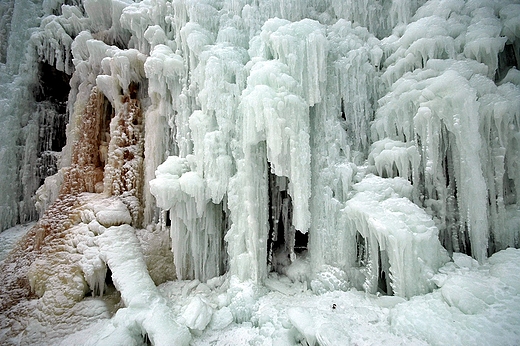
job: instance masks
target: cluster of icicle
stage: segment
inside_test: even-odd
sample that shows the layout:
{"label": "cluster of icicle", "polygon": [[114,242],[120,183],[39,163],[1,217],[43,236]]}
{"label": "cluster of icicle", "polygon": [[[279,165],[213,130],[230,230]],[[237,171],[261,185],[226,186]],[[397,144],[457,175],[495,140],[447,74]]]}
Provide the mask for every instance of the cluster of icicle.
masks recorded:
{"label": "cluster of icicle", "polygon": [[[227,271],[243,280],[262,282],[268,274],[269,210],[284,208],[269,195],[270,175],[284,177],[292,205],[290,231],[310,234],[307,246],[314,274],[331,265],[345,271],[354,285],[375,293],[387,279],[385,291],[408,297],[431,290],[430,276],[448,259],[445,249],[470,253],[481,262],[490,252],[519,244],[519,235],[506,220],[517,218],[520,193],[520,109],[519,72],[507,62],[520,60],[520,4],[514,1],[482,2],[457,0],[344,2],[340,1],[183,1],[145,0],[138,3],[104,0],[84,0],[81,6],[47,3],[61,15],[46,17],[32,40],[42,59],[69,73],[73,70],[69,108],[73,110],[61,167],[74,167],[69,144],[80,140],[88,98],[98,89],[110,103],[115,115],[110,123],[110,144],[97,143],[100,152],[108,149],[104,170],[103,191],[114,194],[129,190],[144,225],[158,221],[157,203],[169,226],[178,278],[206,280]],[[294,240],[288,250],[294,260]],[[101,179],[94,173],[94,188]]]}

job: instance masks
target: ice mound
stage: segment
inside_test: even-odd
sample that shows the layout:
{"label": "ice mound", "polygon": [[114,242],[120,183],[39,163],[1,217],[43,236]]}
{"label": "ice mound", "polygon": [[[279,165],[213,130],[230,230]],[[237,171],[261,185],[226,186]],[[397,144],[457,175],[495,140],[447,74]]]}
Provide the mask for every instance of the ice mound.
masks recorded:
{"label": "ice mound", "polygon": [[324,265],[316,275],[314,279],[310,282],[310,286],[313,292],[317,294],[323,294],[327,292],[338,291],[336,290],[347,291],[350,287],[350,283],[348,279],[346,272],[338,268],[327,265]]}
{"label": "ice mound", "polygon": [[107,228],[96,240],[101,253],[112,272],[112,279],[116,288],[120,292],[124,308],[120,309],[109,323],[103,327],[103,332],[93,336],[88,340],[87,344],[97,345],[102,344],[108,345],[126,340],[135,340],[141,338],[141,334],[146,335],[154,345],[187,345],[190,339],[190,335],[187,329],[179,325],[173,318],[164,298],[160,295],[153,281],[149,276],[139,243],[132,227],[127,225]]}
{"label": "ice mound", "polygon": [[423,210],[406,198],[406,191],[410,191],[411,187],[407,180],[401,178],[385,179],[369,174],[364,180],[353,186],[356,193],[346,204],[344,214],[351,229],[356,230],[364,239],[364,247],[358,250],[358,259],[361,272],[365,275],[364,289],[372,293],[376,293],[379,287],[386,291],[402,297],[409,297],[431,291],[435,286],[431,279],[434,273],[449,259],[445,250],[441,245],[438,239],[438,230],[432,218]]}
{"label": "ice mound", "polygon": [[187,306],[182,316],[184,320],[184,324],[192,330],[203,331],[206,327],[212,320],[213,310],[209,304],[199,297],[194,297]]}
{"label": "ice mound", "polygon": [[124,224],[132,224],[132,218],[128,209],[126,205],[119,198],[115,197],[108,199],[98,201],[94,204],[87,205],[86,208],[91,208],[93,212],[98,223],[104,226],[104,227],[117,226]]}
{"label": "ice mound", "polygon": [[[447,263],[434,278],[440,289],[424,296],[414,297],[410,301],[399,304],[392,311],[390,315],[390,323],[393,331],[397,333],[404,333],[422,338],[431,344],[453,343],[462,345],[515,344],[520,341],[520,334],[516,326],[520,318],[520,299],[518,293],[520,278],[518,274],[518,265],[520,258],[520,251],[516,249],[509,249],[499,252],[490,257],[486,263],[480,265],[472,259],[464,255],[457,255],[454,262]],[[478,328],[481,332],[476,335],[471,329]],[[442,329],[442,333],[437,332]]]}

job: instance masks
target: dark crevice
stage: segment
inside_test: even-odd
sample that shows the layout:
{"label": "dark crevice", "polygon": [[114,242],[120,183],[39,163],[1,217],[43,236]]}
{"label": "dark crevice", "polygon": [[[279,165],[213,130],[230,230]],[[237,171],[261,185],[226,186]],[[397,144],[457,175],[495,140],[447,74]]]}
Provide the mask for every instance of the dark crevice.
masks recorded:
{"label": "dark crevice", "polygon": [[341,103],[340,107],[341,111],[341,117],[346,123],[346,118],[345,109],[344,100],[345,99],[341,98]]}
{"label": "dark crevice", "polygon": [[358,232],[356,234],[356,246],[357,244],[356,251],[357,251],[356,256],[357,259],[356,262],[359,267],[363,267],[366,266],[368,257],[368,251],[366,241],[364,237]]}
{"label": "dark crevice", "polygon": [[[114,287],[115,289],[112,277],[112,273],[109,267],[107,265],[107,271],[105,277],[105,287]],[[106,288],[105,289],[106,291]]]}
{"label": "dark crevice", "polygon": [[378,245],[379,256],[378,254],[379,265],[378,268],[379,268],[378,279],[378,291],[383,294],[388,295],[393,295],[393,290],[391,286],[391,281],[389,273],[389,259],[386,251],[381,251]]}
{"label": "dark crevice", "polygon": [[517,67],[515,68],[520,69],[519,61],[517,59],[514,48],[513,44],[505,44],[503,51],[498,54],[498,68],[495,75],[495,81],[501,81],[507,74],[512,67]]}
{"label": "dark crevice", "polygon": [[38,66],[39,78],[39,83],[33,90],[34,98],[37,103],[38,121],[39,130],[38,139],[38,147],[36,163],[38,177],[41,185],[46,177],[53,175],[57,172],[57,167],[60,153],[66,142],[66,126],[68,122],[67,107],[67,102],[70,89],[70,76],[65,73],[46,63],[40,62]]}
{"label": "dark crevice", "polygon": [[307,249],[308,243],[308,233],[304,233],[297,231],[295,233],[295,240],[294,251],[296,254],[300,254],[304,253]]}
{"label": "dark crevice", "polygon": [[303,254],[307,250],[308,242],[308,234],[304,234],[293,227],[293,206],[291,198],[288,191],[289,181],[288,177],[280,177],[271,172],[270,166],[268,170],[269,218],[269,230],[267,242],[267,263],[269,271],[279,271],[284,267],[290,265],[297,255]]}
{"label": "dark crevice", "polygon": [[105,95],[103,98],[103,107],[102,114],[100,118],[99,135],[99,161],[103,169],[106,163],[107,158],[108,148],[111,139],[110,132],[110,124],[112,119],[115,115],[115,111],[112,105]]}
{"label": "dark crevice", "polygon": [[61,113],[66,113],[66,105],[70,89],[70,76],[65,73],[58,70],[51,65],[40,61],[38,68],[39,72],[39,84],[34,92],[36,102],[50,101],[55,106],[57,111]]}

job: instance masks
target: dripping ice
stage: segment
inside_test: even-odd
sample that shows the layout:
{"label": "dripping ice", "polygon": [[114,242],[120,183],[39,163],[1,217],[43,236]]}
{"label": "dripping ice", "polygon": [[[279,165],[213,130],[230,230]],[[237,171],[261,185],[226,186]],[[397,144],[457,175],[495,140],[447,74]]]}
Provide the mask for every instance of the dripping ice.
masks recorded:
{"label": "dripping ice", "polygon": [[[0,241],[2,253],[2,342],[31,344],[44,334],[48,344],[248,344],[433,344],[518,343],[519,300],[520,194],[520,5],[519,1],[407,0],[353,2],[331,1],[166,1],[86,0],[33,2],[10,0],[0,5],[0,181]],[[458,336],[452,340],[430,330],[444,330]],[[35,226],[20,226],[32,220]]]}

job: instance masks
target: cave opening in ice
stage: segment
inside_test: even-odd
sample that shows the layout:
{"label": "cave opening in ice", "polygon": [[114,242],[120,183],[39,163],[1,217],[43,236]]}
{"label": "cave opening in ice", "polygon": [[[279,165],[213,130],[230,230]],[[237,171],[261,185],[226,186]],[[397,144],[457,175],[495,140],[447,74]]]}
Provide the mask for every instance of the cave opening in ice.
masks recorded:
{"label": "cave opening in ice", "polygon": [[269,165],[268,175],[269,215],[269,230],[267,238],[267,261],[268,271],[276,271],[282,274],[284,269],[296,260],[297,255],[302,255],[307,251],[308,241],[308,233],[303,233],[295,228],[293,221],[293,208],[292,199],[288,192],[289,178],[282,176],[276,176],[271,170]]}
{"label": "cave opening in ice", "polygon": [[85,294],[85,297],[103,297],[109,295],[115,296],[116,301],[120,293],[115,286],[112,277],[112,272],[110,268],[104,262],[98,269],[99,272],[95,274],[102,278],[92,278],[96,281],[90,281],[88,290]]}
{"label": "cave opening in ice", "polygon": [[[393,294],[391,278],[389,268],[389,259],[386,251],[381,251],[379,244],[377,246],[377,250],[370,249],[369,241],[358,232],[356,232],[356,241],[357,245],[356,254],[356,264],[360,271],[368,277],[371,275],[370,271],[377,270],[376,280],[377,284],[375,291],[382,294],[389,295]],[[372,261],[373,259],[369,257],[370,251],[377,251],[377,265],[373,267]],[[365,290],[373,290],[365,281]]]}
{"label": "cave opening in ice", "polygon": [[504,49],[499,53],[498,58],[498,66],[495,77],[495,80],[499,82],[503,80],[506,76],[510,69],[513,67],[520,70],[520,57],[516,55],[518,54],[515,48],[515,44],[505,44]]}
{"label": "cave opening in ice", "polygon": [[[38,63],[38,78],[39,84],[35,89],[35,98],[36,102],[48,101],[61,114],[66,113],[66,107],[70,90],[70,80],[71,76],[49,64],[42,61]],[[59,151],[64,146],[66,138],[64,129],[62,129],[62,126],[57,126],[57,130],[63,130],[62,132],[58,132],[61,146],[55,147],[55,151]]]}
{"label": "cave opening in ice", "polygon": [[66,126],[68,122],[67,103],[70,90],[70,76],[43,61],[38,63],[38,77],[39,85],[35,86],[34,97],[38,107],[39,119],[38,129],[39,127],[37,158],[36,165],[39,178],[39,186],[41,186],[46,178],[57,173],[58,165],[62,150],[66,143]]}

